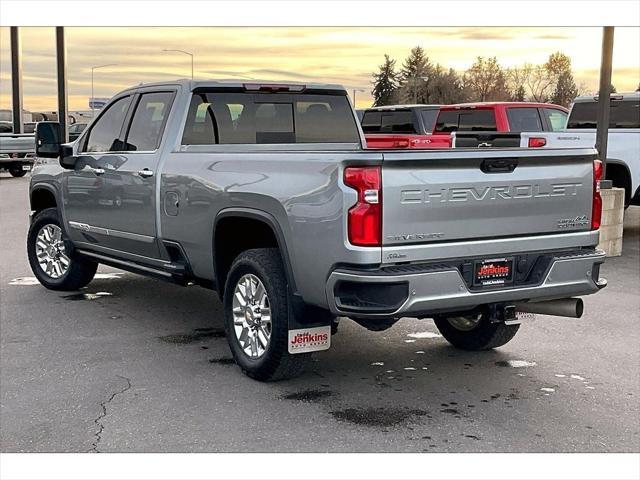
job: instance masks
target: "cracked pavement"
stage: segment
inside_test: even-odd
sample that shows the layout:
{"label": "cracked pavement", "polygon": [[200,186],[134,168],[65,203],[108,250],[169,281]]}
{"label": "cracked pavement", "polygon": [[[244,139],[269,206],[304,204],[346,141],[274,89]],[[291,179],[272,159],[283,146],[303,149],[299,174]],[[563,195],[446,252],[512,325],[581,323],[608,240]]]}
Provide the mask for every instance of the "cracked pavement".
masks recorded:
{"label": "cracked pavement", "polygon": [[25,251],[28,215],[27,194],[28,178],[18,179],[0,174],[0,400],[0,451],[5,452],[560,452],[631,452],[640,450],[640,331],[639,260],[640,208],[632,207],[626,214],[625,256],[608,260],[601,272],[611,283],[603,292],[585,299],[586,315],[580,320],[544,317],[523,326],[511,344],[492,352],[465,353],[452,348],[438,335],[432,322],[404,319],[387,332],[373,333],[343,319],[330,351],[316,354],[310,371],[296,380],[264,385],[244,377],[232,361],[222,330],[221,307],[214,293],[197,287],[184,288],[104,267],[82,295],[48,291],[32,282]]}

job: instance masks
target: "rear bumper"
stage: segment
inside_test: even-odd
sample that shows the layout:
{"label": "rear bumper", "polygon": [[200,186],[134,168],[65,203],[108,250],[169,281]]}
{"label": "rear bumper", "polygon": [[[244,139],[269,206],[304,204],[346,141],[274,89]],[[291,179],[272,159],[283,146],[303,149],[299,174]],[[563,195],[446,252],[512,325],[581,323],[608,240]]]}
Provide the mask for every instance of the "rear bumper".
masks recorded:
{"label": "rear bumper", "polygon": [[[605,261],[605,252],[597,250],[586,253],[560,254],[554,257],[542,280],[537,285],[515,286],[491,290],[472,291],[457,268],[434,265],[425,266],[420,272],[398,274],[397,269],[369,271],[339,269],[332,272],[326,284],[326,292],[329,308],[336,315],[366,318],[395,317],[418,317],[448,311],[463,311],[487,304],[509,302],[521,302],[534,299],[540,301],[595,293],[606,286],[606,280],[599,278],[599,265]],[[361,296],[372,300],[363,302],[352,301],[344,302],[344,291],[358,291],[353,297]]]}

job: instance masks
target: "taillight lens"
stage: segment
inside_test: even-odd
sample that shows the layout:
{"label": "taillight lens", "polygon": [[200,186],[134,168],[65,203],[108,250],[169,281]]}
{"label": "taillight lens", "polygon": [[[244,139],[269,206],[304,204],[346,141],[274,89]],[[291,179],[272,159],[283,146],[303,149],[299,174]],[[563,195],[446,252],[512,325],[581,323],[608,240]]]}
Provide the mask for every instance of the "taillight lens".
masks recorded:
{"label": "taillight lens", "polygon": [[357,191],[358,195],[357,203],[348,211],[348,237],[351,244],[358,246],[381,246],[382,228],[382,210],[381,167],[349,167],[344,170],[344,183]]}
{"label": "taillight lens", "polygon": [[544,147],[546,144],[546,140],[545,138],[535,137],[530,137],[528,141],[528,147],[531,148],[537,148]]}
{"label": "taillight lens", "polygon": [[602,178],[602,171],[603,173],[602,162],[599,160],[595,160],[593,164],[593,200],[592,205],[591,228],[592,230],[596,230],[600,228],[602,212],[602,200],[600,192],[600,182]]}

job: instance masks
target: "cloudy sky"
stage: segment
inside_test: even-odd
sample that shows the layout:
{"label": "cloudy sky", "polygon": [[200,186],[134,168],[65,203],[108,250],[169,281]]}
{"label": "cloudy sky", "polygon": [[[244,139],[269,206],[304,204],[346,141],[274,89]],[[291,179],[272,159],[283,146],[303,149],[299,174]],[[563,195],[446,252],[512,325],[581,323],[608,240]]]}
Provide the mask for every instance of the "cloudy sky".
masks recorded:
{"label": "cloudy sky", "polygon": [[[383,60],[383,54],[387,53],[401,64],[412,46],[421,45],[433,61],[461,71],[469,67],[477,56],[497,56],[503,66],[516,66],[526,62],[543,63],[550,53],[560,50],[571,57],[577,83],[590,90],[597,90],[601,42],[601,27],[544,28],[524,27],[461,28],[409,27],[205,27],[170,28],[166,27],[68,27],[67,42],[70,110],[87,109],[91,90],[91,66],[114,63],[118,65],[95,71],[95,97],[108,97],[124,88],[137,83],[188,77],[190,73],[190,61],[187,55],[162,52],[163,49],[182,49],[195,53],[195,78],[250,78],[340,83],[350,89],[366,89],[358,95],[358,106],[370,106],[371,74]],[[55,33],[53,27],[26,27],[22,30],[24,106],[28,110],[52,110],[56,108],[55,55]],[[640,28],[616,28],[615,37],[613,82],[618,91],[635,90],[640,82]],[[0,27],[0,108],[10,108],[11,102],[9,27]]]}

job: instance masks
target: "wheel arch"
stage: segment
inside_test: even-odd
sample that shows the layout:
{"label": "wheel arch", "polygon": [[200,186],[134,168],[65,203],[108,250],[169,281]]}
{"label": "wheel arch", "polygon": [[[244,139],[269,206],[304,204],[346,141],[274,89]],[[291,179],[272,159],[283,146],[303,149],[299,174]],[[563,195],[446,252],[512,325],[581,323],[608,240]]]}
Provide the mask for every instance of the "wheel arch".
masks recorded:
{"label": "wheel arch", "polygon": [[254,247],[250,243],[248,248],[231,249],[230,251],[239,253],[250,248],[258,248],[265,246],[274,246],[278,248],[284,265],[287,282],[291,293],[297,292],[289,251],[283,230],[276,218],[268,212],[256,209],[243,207],[233,207],[221,210],[215,218],[213,229],[212,243],[214,275],[218,293],[222,297],[227,274],[230,266],[237,254],[232,258],[226,258],[219,253],[225,251],[217,244],[222,240],[218,236],[224,234],[225,227],[230,221],[243,222],[256,222],[265,226],[272,235],[276,245],[262,245],[264,238],[259,238]]}
{"label": "wheel arch", "polygon": [[606,175],[606,179],[611,180],[614,187],[625,188],[625,204],[628,205],[634,196],[633,187],[633,178],[629,166],[622,160],[612,158],[607,160]]}
{"label": "wheel arch", "polygon": [[30,189],[30,210],[36,213],[48,208],[56,208],[60,211],[60,206],[56,189],[51,185],[44,183],[34,184]]}

